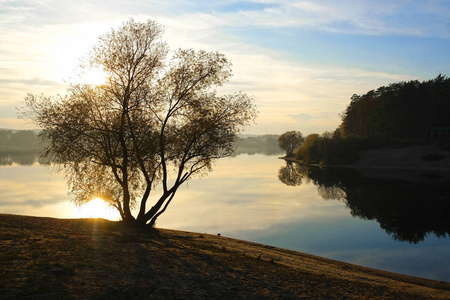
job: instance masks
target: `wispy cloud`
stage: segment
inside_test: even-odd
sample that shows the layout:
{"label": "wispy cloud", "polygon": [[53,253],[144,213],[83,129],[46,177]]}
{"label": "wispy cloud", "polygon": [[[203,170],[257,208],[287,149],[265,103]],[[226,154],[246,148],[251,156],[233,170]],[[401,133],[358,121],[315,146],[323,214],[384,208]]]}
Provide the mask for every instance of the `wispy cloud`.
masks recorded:
{"label": "wispy cloud", "polygon": [[[112,19],[122,19],[126,16],[167,17],[190,17],[193,22],[197,19],[209,15],[211,19],[221,20],[222,25],[231,26],[294,27],[344,33],[377,35],[390,34],[397,34],[419,36],[449,37],[450,33],[449,23],[450,7],[446,1],[422,1],[358,0],[336,1],[331,0],[301,1],[276,0],[264,1],[214,1],[210,2],[174,0],[170,1],[135,1],[101,0],[94,1],[82,0],[74,2],[48,0],[30,1],[2,1],[0,27],[13,28],[20,26],[34,26],[42,24],[72,24],[95,20],[99,22],[108,21]],[[217,25],[213,20],[212,26]]]}
{"label": "wispy cloud", "polygon": [[246,18],[238,18],[234,15],[228,15],[235,19],[239,19],[238,23],[245,26],[282,27],[294,27],[351,34],[380,35],[407,35],[416,36],[449,37],[450,33],[449,21],[450,9],[446,1],[395,1],[383,0],[379,1],[367,0],[354,0],[344,1],[321,0],[317,1],[255,1],[273,4],[270,8],[265,9],[240,12],[241,16]]}

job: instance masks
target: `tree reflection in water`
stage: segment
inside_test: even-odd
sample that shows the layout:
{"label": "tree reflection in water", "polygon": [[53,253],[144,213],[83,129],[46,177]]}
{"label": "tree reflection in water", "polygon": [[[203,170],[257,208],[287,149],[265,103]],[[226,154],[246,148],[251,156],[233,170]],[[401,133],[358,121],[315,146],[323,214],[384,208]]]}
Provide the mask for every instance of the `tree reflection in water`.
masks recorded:
{"label": "tree reflection in water", "polygon": [[289,186],[298,186],[302,184],[302,171],[300,170],[300,166],[301,165],[290,162],[287,161],[285,167],[281,167],[278,172],[278,177],[281,182]]}
{"label": "tree reflection in water", "polygon": [[[424,240],[429,234],[433,234],[440,238],[450,237],[450,174],[421,174],[422,180],[413,179],[406,176],[402,179],[388,179],[381,171],[377,173],[372,170],[368,175],[362,170],[357,170],[349,168],[319,167],[301,166],[297,164],[287,163],[286,167],[282,167],[279,171],[278,178],[284,183],[290,185],[294,182],[311,181],[317,186],[319,194],[326,200],[330,199],[343,201],[351,211],[351,215],[367,220],[375,220],[395,240],[417,243]],[[389,178],[392,178],[392,170],[389,170]],[[291,174],[294,178],[288,178]]]}

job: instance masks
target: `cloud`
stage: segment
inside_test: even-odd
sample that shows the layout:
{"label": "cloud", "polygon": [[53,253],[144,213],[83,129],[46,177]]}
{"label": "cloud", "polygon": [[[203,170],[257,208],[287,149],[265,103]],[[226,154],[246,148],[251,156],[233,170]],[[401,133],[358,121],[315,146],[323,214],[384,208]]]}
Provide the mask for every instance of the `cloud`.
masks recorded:
{"label": "cloud", "polygon": [[450,15],[450,10],[445,1],[411,1],[395,2],[387,0],[378,1],[368,0],[334,1],[330,0],[321,0],[317,1],[263,1],[261,2],[273,4],[272,8],[245,13],[245,25],[269,27],[275,26],[282,27],[296,27],[342,33],[378,35],[388,35],[397,34],[417,36],[430,36],[449,37],[450,31],[447,21]]}
{"label": "cloud", "polygon": [[23,100],[27,93],[35,93],[39,94],[43,93],[54,94],[60,93],[66,91],[67,85],[60,82],[37,77],[27,78],[14,77],[13,72],[5,72],[11,74],[9,78],[0,73],[0,77],[0,107],[1,111],[0,116],[4,117],[8,116],[12,116],[16,114],[15,106],[19,106],[19,102]]}
{"label": "cloud", "polygon": [[18,84],[31,85],[52,86],[58,84],[60,84],[59,83],[55,81],[47,80],[39,78],[19,79],[4,79],[0,78],[0,85],[5,84]]}
{"label": "cloud", "polygon": [[288,116],[294,119],[294,120],[305,121],[309,121],[316,118],[310,114],[306,113],[300,113],[296,114],[292,114]]}
{"label": "cloud", "polygon": [[[338,67],[322,65],[310,65],[283,58],[269,51],[255,50],[260,55],[246,55],[231,51],[227,54],[233,63],[235,76],[231,80],[224,92],[240,89],[255,97],[256,104],[260,112],[257,124],[258,132],[282,133],[286,131],[296,129],[305,133],[320,132],[327,130],[334,130],[340,123],[339,113],[343,111],[354,93],[361,94],[379,86],[403,80],[409,75],[368,71],[363,69],[344,67]],[[286,117],[294,115],[298,117]]]}
{"label": "cloud", "polygon": [[[426,36],[449,38],[450,34],[450,29],[448,20],[450,16],[450,8],[445,1],[419,1],[361,0],[335,1],[331,0],[303,1],[274,0],[268,1],[215,1],[211,2],[174,0],[170,1],[138,1],[100,0],[94,1],[82,0],[74,2],[49,0],[31,1],[2,1],[0,27],[16,29],[25,26],[33,26],[71,24],[76,24],[95,21],[100,22],[109,22],[113,20],[123,20],[130,16],[150,18],[167,18],[173,21],[175,17],[184,19],[189,18],[195,25],[197,18],[204,19],[208,16],[212,26],[218,26],[216,21],[220,20],[222,26],[246,27],[251,26],[267,28],[272,27],[292,27],[350,34]],[[190,22],[184,24],[190,27]]]}
{"label": "cloud", "polygon": [[4,118],[0,117],[0,128],[13,129],[27,130],[28,129],[36,129],[36,125],[35,125],[29,121],[15,118]]}

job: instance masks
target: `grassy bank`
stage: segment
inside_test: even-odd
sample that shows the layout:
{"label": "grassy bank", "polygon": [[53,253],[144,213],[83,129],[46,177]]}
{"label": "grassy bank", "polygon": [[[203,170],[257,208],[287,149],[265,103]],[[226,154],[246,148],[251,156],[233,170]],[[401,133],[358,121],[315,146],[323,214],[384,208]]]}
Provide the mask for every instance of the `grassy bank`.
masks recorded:
{"label": "grassy bank", "polygon": [[288,250],[218,236],[161,229],[150,232],[135,231],[122,227],[120,223],[96,219],[69,220],[0,214],[0,299],[297,299],[301,298],[328,299],[448,299],[450,295],[450,283],[428,280],[365,268]]}

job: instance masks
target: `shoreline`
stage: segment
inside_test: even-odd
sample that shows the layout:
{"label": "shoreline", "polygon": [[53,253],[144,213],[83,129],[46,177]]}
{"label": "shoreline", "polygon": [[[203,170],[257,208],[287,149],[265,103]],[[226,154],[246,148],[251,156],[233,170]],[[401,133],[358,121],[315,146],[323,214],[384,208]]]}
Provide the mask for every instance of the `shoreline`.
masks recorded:
{"label": "shoreline", "polygon": [[450,295],[450,283],[405,275],[364,267],[291,250],[215,235],[158,228],[150,232],[135,231],[120,226],[119,222],[96,219],[62,219],[0,214],[0,236],[2,273],[0,272],[0,295],[13,296],[33,295],[40,292],[34,287],[50,284],[54,292],[81,298],[117,295],[113,299],[119,299],[116,288],[118,284],[128,295],[133,287],[139,288],[138,296],[145,292],[154,295],[152,299],[177,298],[206,299],[210,298],[223,299],[271,299],[305,297],[322,299],[335,298],[408,299],[448,299]]}
{"label": "shoreline", "polygon": [[[279,157],[279,159],[283,159],[287,161],[301,164],[307,166],[334,168],[350,168],[360,170],[392,170],[399,171],[450,172],[450,152],[441,149],[435,144],[422,146],[420,145],[413,145],[399,148],[397,147],[386,147],[363,151],[360,158],[354,162],[349,164],[306,164],[301,161],[291,157]],[[423,159],[428,155],[440,155],[440,159],[436,160],[427,160]]]}

